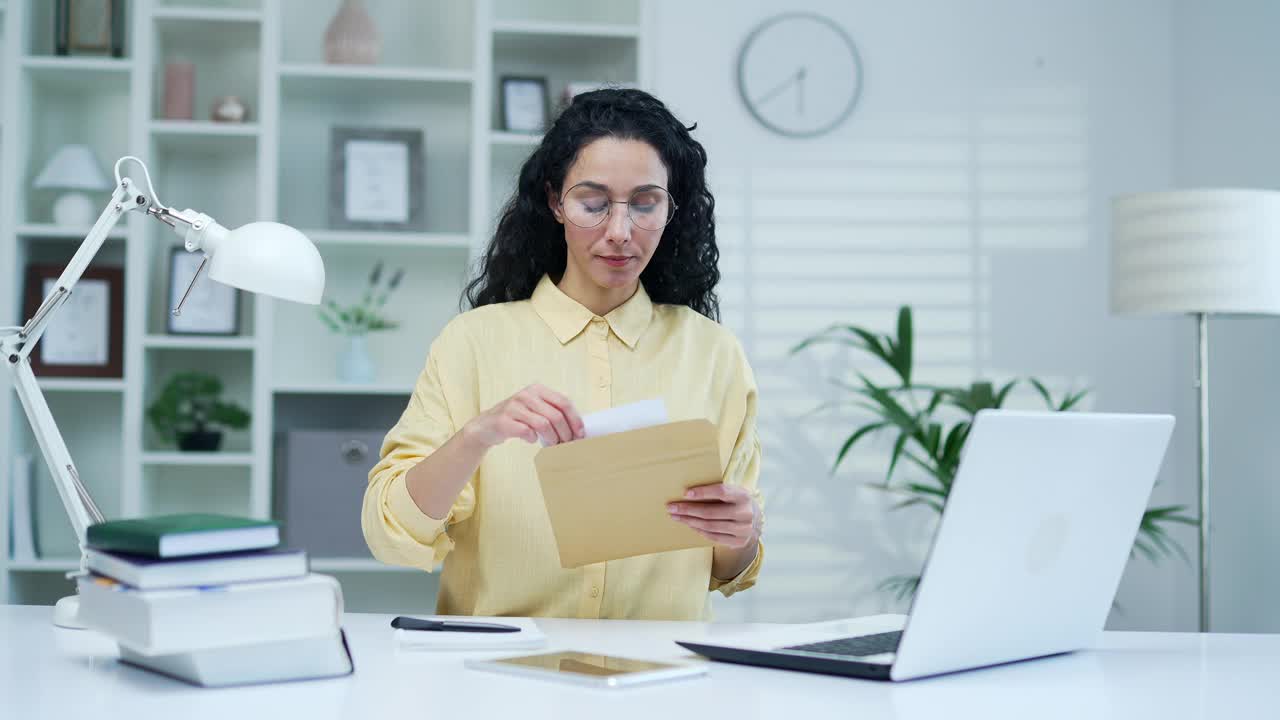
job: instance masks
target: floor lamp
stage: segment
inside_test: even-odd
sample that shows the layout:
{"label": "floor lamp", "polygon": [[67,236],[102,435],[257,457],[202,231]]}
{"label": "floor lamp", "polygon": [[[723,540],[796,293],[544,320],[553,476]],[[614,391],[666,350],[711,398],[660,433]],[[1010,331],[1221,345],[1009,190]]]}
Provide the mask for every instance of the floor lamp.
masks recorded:
{"label": "floor lamp", "polygon": [[[137,212],[160,221],[174,230],[188,252],[200,252],[204,258],[174,314],[178,312],[207,265],[209,279],[240,289],[302,303],[317,304],[322,298],[326,278],[322,258],[310,240],[293,227],[271,222],[253,222],[230,231],[207,215],[190,209],[180,210],[160,204],[145,164],[128,155],[116,162],[114,191],[96,222],[34,315],[23,326],[0,327],[0,358],[10,373],[21,402],[74,531],[81,555],[80,572],[85,572],[84,552],[87,526],[104,519],[85,487],[32,371],[30,357],[57,311],[65,302],[114,227],[126,213]],[[78,628],[78,597],[63,597],[55,606],[54,623],[63,627]],[[134,161],[144,176],[145,187],[120,174],[125,161]]]}
{"label": "floor lamp", "polygon": [[1209,392],[1209,316],[1213,314],[1280,314],[1280,192],[1227,189],[1199,189],[1135,194],[1115,198],[1112,207],[1111,259],[1111,308],[1114,313],[1187,313],[1197,319],[1198,351],[1196,382],[1198,390],[1199,591],[1199,631],[1210,631],[1210,551]]}

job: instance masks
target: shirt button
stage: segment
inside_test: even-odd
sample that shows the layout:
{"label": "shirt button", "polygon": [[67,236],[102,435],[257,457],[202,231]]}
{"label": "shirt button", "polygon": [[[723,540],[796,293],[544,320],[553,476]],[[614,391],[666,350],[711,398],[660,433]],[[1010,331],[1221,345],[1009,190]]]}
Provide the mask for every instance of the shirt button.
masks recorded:
{"label": "shirt button", "polygon": [[600,377],[597,382],[599,388],[604,388],[608,387],[609,383],[608,379],[604,377]]}
{"label": "shirt button", "polygon": [[591,590],[590,594],[592,598],[597,598],[599,595],[599,591],[598,587],[593,586]]}

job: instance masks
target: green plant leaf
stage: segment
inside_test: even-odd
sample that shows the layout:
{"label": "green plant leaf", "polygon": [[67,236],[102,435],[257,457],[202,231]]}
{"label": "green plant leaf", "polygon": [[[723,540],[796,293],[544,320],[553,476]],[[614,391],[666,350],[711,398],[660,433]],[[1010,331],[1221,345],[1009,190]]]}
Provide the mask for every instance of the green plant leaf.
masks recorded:
{"label": "green plant leaf", "polygon": [[886,485],[890,483],[895,469],[903,453],[906,442],[910,436],[906,431],[901,431],[894,444],[885,478]]}
{"label": "green plant leaf", "polygon": [[1089,390],[1082,390],[1073,394],[1069,393],[1064,399],[1057,409],[1064,412],[1069,410],[1076,405],[1088,395]]}
{"label": "green plant leaf", "polygon": [[894,367],[901,379],[904,386],[910,386],[913,372],[913,328],[912,311],[910,306],[903,305],[899,310],[897,326],[898,340],[895,346]]}
{"label": "green plant leaf", "polygon": [[1050,393],[1046,386],[1038,379],[1033,377],[1028,380],[1038,392],[1048,408],[1053,409],[1055,406],[1054,402]]}
{"label": "green plant leaf", "polygon": [[884,421],[870,424],[857,429],[842,445],[832,466],[830,472],[834,474],[846,455],[860,439],[871,433],[888,426],[889,423]]}
{"label": "green plant leaf", "polygon": [[1017,378],[1006,383],[996,394],[994,405],[995,408],[1002,408],[1006,400],[1011,391],[1015,388],[1018,383]]}
{"label": "green plant leaf", "polygon": [[908,600],[917,592],[921,576],[915,575],[902,575],[888,578],[877,586],[877,591],[892,594],[899,603]]}

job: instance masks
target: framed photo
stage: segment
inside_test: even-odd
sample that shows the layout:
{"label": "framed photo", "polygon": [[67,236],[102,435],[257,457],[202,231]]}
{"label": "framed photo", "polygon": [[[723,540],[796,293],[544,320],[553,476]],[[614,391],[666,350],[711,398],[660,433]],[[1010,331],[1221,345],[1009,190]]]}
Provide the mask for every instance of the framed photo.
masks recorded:
{"label": "framed photo", "polygon": [[238,335],[240,331],[240,304],[241,293],[236,289],[212,280],[205,274],[196,283],[182,308],[181,315],[175,316],[171,311],[178,306],[204,258],[204,254],[187,252],[184,247],[176,246],[170,250],[168,278],[169,282],[166,315],[166,331],[171,334],[200,335]]}
{"label": "framed photo", "polygon": [[500,81],[501,95],[501,113],[503,129],[511,132],[540,133],[544,131],[548,123],[549,113],[549,99],[546,79],[541,77],[503,76]]}
{"label": "framed photo", "polygon": [[120,58],[123,54],[125,0],[55,0],[55,54],[64,55],[78,52],[93,53],[107,53]]}
{"label": "framed photo", "polygon": [[422,130],[334,127],[331,132],[330,163],[330,227],[338,229],[425,231],[424,136]]}
{"label": "framed photo", "polygon": [[[91,268],[85,271],[68,298],[54,315],[30,358],[36,375],[49,377],[123,378],[124,273],[122,268]],[[53,290],[65,266],[36,264],[26,268],[24,316],[29,318],[34,314],[47,294]]]}

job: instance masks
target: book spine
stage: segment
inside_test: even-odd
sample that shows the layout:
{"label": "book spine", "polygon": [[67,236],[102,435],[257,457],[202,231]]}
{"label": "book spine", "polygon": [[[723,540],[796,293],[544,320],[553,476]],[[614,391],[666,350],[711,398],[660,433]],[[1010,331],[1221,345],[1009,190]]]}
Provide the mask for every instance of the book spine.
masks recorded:
{"label": "book spine", "polygon": [[11,554],[12,559],[16,561],[26,561],[33,560],[36,554],[32,518],[31,490],[32,474],[32,456],[27,454],[18,454],[13,457],[11,472]]}
{"label": "book spine", "polygon": [[91,547],[102,550],[135,554],[158,558],[160,547],[160,538],[155,536],[120,530],[116,528],[99,525],[90,525],[86,532],[86,543]]}

